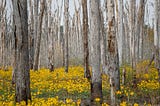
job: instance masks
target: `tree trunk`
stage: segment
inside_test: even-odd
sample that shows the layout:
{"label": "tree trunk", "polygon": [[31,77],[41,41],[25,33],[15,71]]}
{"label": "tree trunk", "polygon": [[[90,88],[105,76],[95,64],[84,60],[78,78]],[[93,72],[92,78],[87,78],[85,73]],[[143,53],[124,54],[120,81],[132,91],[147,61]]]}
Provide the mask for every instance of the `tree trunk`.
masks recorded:
{"label": "tree trunk", "polygon": [[100,30],[101,28],[100,33],[100,44],[101,48],[100,46],[101,50],[101,58],[102,72],[106,71],[105,70],[106,62],[106,35],[108,34],[105,33],[104,22],[103,10],[101,9],[100,8],[100,14],[101,22],[101,26]]}
{"label": "tree trunk", "polygon": [[0,3],[0,27],[1,41],[1,57],[0,61],[1,61],[2,68],[4,68],[6,59],[5,58],[5,49],[6,49],[5,44],[6,40],[5,42],[6,38],[5,40],[6,36],[6,31],[7,33],[5,22],[6,24],[6,19],[5,21],[6,17],[5,9],[6,7],[6,0],[2,0]]}
{"label": "tree trunk", "polygon": [[91,87],[91,105],[93,106],[97,105],[95,103],[95,99],[98,98],[100,99],[99,103],[102,103],[102,81],[100,67],[100,10],[99,12],[100,1],[96,0],[90,0],[90,6],[91,10],[90,8],[91,25],[90,29],[91,31],[90,35],[91,47],[91,66],[92,70]]}
{"label": "tree trunk", "polygon": [[47,12],[46,10],[46,14],[48,14],[47,18],[48,18],[48,29],[49,29],[47,33],[49,34],[47,34],[48,36],[48,63],[49,61],[48,65],[48,69],[49,67],[50,71],[54,71],[54,46],[53,39],[54,41],[52,31],[52,26],[51,26],[53,22],[52,20],[51,13],[51,3],[53,2],[49,1],[48,5],[49,3],[49,13],[47,13]]}
{"label": "tree trunk", "polygon": [[115,16],[114,10],[115,11],[114,1],[112,0],[108,0],[108,67],[110,80],[111,94],[111,105],[114,106],[116,105],[116,95],[115,97],[116,90],[119,90],[120,88],[120,77],[119,66],[118,51],[117,39],[116,34]]}
{"label": "tree trunk", "polygon": [[[129,38],[129,30],[128,32],[129,28],[129,23],[128,25],[129,21],[127,17],[127,13],[125,13],[124,16],[124,34],[125,32],[124,37],[124,42],[123,55],[124,53],[123,57],[125,58],[124,62],[125,64],[130,62],[130,51]],[[124,11],[123,12],[124,14]]]}
{"label": "tree trunk", "polygon": [[136,77],[136,60],[135,51],[136,51],[135,47],[136,43],[135,45],[136,38],[135,40],[136,36],[135,31],[135,15],[136,1],[135,0],[131,0],[130,2],[130,6],[129,11],[130,12],[129,17],[130,22],[128,23],[130,23],[129,28],[130,33],[129,31],[129,33],[130,37],[129,35],[130,39],[129,37],[130,41],[130,49],[131,63],[132,68],[133,72],[132,71],[133,82],[132,80],[133,87],[136,87],[137,86],[136,82],[137,84]]}
{"label": "tree trunk", "polygon": [[88,40],[88,17],[87,4],[87,0],[82,0],[83,14],[83,36],[84,50],[84,77],[88,79],[92,78],[91,77],[89,67],[89,55]]}
{"label": "tree trunk", "polygon": [[[33,10],[33,6],[32,2],[33,4],[32,0],[29,1],[30,7],[30,24],[31,24],[30,28],[30,32],[29,36],[30,34],[29,39],[29,59],[30,69],[33,69],[34,53],[34,21]],[[36,28],[37,28],[37,27],[36,26]]]}
{"label": "tree trunk", "polygon": [[64,53],[65,57],[65,63],[64,61],[65,65],[65,72],[68,72],[68,67],[69,63],[68,56],[68,43],[69,29],[69,0],[64,0],[64,20],[65,18],[64,22],[65,26],[64,27],[64,36],[65,46],[64,44],[65,48],[64,47],[65,51],[64,49],[65,53],[65,55]]}
{"label": "tree trunk", "polygon": [[35,44],[36,43],[35,49],[34,58],[33,70],[38,70],[39,60],[40,46],[41,39],[42,29],[42,25],[43,17],[45,6],[45,0],[42,0],[41,3],[40,12],[39,21],[38,30],[38,34],[36,40]]}
{"label": "tree trunk", "polygon": [[123,0],[119,0],[119,11],[118,24],[118,34],[117,32],[118,37],[117,35],[118,41],[117,39],[118,43],[118,47],[119,59],[119,63],[121,67],[123,60],[123,55],[122,57],[123,53],[123,49],[122,51],[123,47],[124,34],[123,21]]}
{"label": "tree trunk", "polygon": [[136,23],[136,33],[137,37],[135,46],[137,47],[136,52],[137,56],[137,60],[142,59],[143,59],[143,43],[144,29],[144,20],[145,6],[145,0],[140,0],[138,13],[138,17]]}
{"label": "tree trunk", "polygon": [[[35,51],[36,45],[37,41],[36,43],[38,32],[38,22],[39,22],[38,18],[39,18],[38,14],[39,4],[39,0],[34,0],[34,31],[33,44],[34,48],[33,46],[33,57],[32,55],[33,59],[33,63],[30,64],[33,65],[33,69],[34,67],[35,57],[34,59],[35,55]],[[30,59],[31,59],[31,58],[30,57]]]}
{"label": "tree trunk", "polygon": [[16,83],[15,90],[15,101],[18,102],[25,101],[27,105],[28,98],[29,99],[31,100],[30,85],[30,80],[29,63],[29,58],[28,41],[28,21],[27,6],[27,2],[26,0],[22,0],[18,1],[19,0],[13,0],[13,6],[14,20],[12,21],[15,21],[14,35],[15,37],[15,68],[14,66],[15,72],[15,79]]}
{"label": "tree trunk", "polygon": [[160,49],[159,42],[160,36],[159,38],[160,34],[160,25],[159,27],[160,21],[160,12],[159,8],[160,4],[160,1],[156,0],[155,1],[155,12],[154,27],[154,40],[155,54],[155,67],[157,68],[158,72],[158,76],[159,76],[158,80],[160,83],[160,54],[159,47]]}

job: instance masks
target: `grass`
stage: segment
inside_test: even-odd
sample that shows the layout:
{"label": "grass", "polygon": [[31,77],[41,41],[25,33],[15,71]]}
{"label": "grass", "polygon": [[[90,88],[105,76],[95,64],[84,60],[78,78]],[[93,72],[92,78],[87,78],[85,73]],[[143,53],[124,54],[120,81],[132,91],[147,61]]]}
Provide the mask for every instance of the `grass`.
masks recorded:
{"label": "grass", "polygon": [[[83,68],[79,66],[74,66],[76,67],[69,67],[69,73],[65,73],[63,68],[57,68],[54,72],[50,72],[49,70],[44,68],[39,70],[40,71],[35,71],[31,70],[31,88],[32,102],[29,102],[29,105],[46,106],[50,105],[53,106],[79,106],[79,105],[82,101],[90,98],[90,84],[87,79],[83,78]],[[143,69],[148,63],[148,61],[144,61],[138,64],[137,65],[136,72],[137,83],[137,87],[135,88],[132,87],[132,75],[133,71],[130,66],[123,66],[126,70],[126,85],[121,85],[121,90],[117,91],[116,93],[117,99],[118,97],[117,102],[119,102],[121,106],[135,106],[142,105],[149,106],[153,105],[154,106],[158,105],[159,102],[160,86],[158,82],[158,73],[157,71],[154,67],[154,62],[146,73]],[[17,104],[14,101],[14,86],[11,85],[11,69],[10,67],[8,71],[0,70],[0,106],[13,106]],[[101,77],[103,78],[102,84],[104,101],[102,105],[104,106],[108,106],[110,103],[110,88],[108,78],[105,74]],[[24,102],[21,103],[16,105],[24,105]]]}

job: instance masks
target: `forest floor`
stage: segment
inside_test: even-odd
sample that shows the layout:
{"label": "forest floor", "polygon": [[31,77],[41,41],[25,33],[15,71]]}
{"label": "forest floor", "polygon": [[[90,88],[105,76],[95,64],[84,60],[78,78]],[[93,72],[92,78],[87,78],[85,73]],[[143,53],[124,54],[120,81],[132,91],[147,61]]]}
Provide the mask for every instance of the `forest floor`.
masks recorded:
{"label": "forest floor", "polygon": [[[30,100],[29,105],[42,106],[78,106],[90,98],[90,84],[86,78],[83,78],[84,74],[83,75],[84,72],[83,67],[79,66],[75,66],[73,67],[69,67],[69,72],[67,73],[64,72],[64,68],[58,68],[53,72],[51,72],[47,69],[43,68],[37,71],[35,71],[31,70],[31,87],[32,103]],[[121,76],[123,67],[126,71],[126,78],[125,85],[121,85],[121,90],[116,92],[117,99],[117,103],[120,103],[120,106],[158,106],[158,103],[160,103],[160,85],[158,82],[158,73],[156,69],[154,67],[154,63],[152,64],[148,70],[149,71],[145,71],[146,67],[149,63],[149,61],[145,61],[138,63],[136,69],[136,87],[133,87],[133,74],[135,73],[130,66],[126,65],[122,67],[121,68]],[[6,71],[2,70],[0,70],[0,106],[15,106],[14,98],[15,90],[14,92],[14,87],[11,83],[12,68],[10,68]],[[103,101],[103,102],[102,106],[109,106],[110,102],[110,88],[108,79],[107,75],[102,75]],[[23,105],[26,103],[22,102],[21,103],[17,105]],[[97,98],[97,102],[99,102],[98,100]]]}

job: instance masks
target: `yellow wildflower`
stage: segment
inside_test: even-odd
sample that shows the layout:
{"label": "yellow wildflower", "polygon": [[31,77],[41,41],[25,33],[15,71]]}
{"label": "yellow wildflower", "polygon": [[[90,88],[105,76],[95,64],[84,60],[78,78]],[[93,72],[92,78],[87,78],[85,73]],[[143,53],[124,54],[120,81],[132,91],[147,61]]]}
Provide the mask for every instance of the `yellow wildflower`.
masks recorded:
{"label": "yellow wildflower", "polygon": [[78,99],[77,101],[77,105],[79,106],[81,102],[81,99]]}
{"label": "yellow wildflower", "polygon": [[122,93],[122,92],[118,90],[116,93],[117,95],[121,95]]}
{"label": "yellow wildflower", "polygon": [[130,95],[133,96],[134,94],[134,92],[130,92]]}
{"label": "yellow wildflower", "polygon": [[95,101],[98,102],[100,101],[100,98],[95,98]]}
{"label": "yellow wildflower", "polygon": [[66,99],[66,103],[70,103],[74,101],[73,100],[68,98]]}
{"label": "yellow wildflower", "polygon": [[120,106],[127,106],[127,104],[124,100],[121,104],[120,102]]}
{"label": "yellow wildflower", "polygon": [[140,106],[136,103],[134,103],[134,106]]}

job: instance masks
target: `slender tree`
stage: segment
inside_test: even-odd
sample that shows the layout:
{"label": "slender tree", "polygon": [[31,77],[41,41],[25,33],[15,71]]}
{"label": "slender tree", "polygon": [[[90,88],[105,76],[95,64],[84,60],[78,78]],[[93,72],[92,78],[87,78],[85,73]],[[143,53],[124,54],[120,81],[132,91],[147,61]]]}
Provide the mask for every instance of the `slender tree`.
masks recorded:
{"label": "slender tree", "polygon": [[84,51],[84,77],[88,78],[89,80],[91,77],[89,67],[89,55],[88,40],[88,17],[87,4],[87,0],[82,0],[83,15],[83,37]]}
{"label": "slender tree", "polygon": [[25,101],[27,105],[27,102],[29,98],[31,101],[30,84],[30,80],[29,63],[29,58],[28,41],[28,22],[27,5],[27,1],[25,0],[13,0],[12,2],[13,6],[14,20],[12,21],[15,21],[14,35],[15,41],[15,68],[14,66],[15,72],[15,80],[16,84],[15,89],[15,101],[18,102]]}
{"label": "slender tree", "polygon": [[145,0],[141,0],[139,1],[139,5],[138,14],[137,12],[138,16],[136,20],[136,23],[135,30],[136,28],[135,32],[137,36],[135,36],[136,41],[134,42],[136,42],[135,45],[136,48],[135,53],[137,61],[141,59],[143,59],[143,44],[144,38],[143,40],[144,36],[144,21],[145,7]]}
{"label": "slender tree", "polygon": [[116,105],[116,99],[115,101],[116,96],[115,95],[116,91],[120,89],[120,77],[119,66],[118,51],[117,39],[116,32],[115,16],[114,10],[115,12],[115,5],[114,0],[108,0],[108,5],[107,3],[108,11],[108,32],[107,30],[108,34],[108,62],[107,60],[108,64],[108,68],[110,80],[111,94],[111,105],[114,106]]}
{"label": "slender tree", "polygon": [[102,68],[102,72],[105,72],[106,66],[106,35],[107,35],[105,31],[104,24],[104,17],[102,7],[100,10],[101,23],[101,27],[100,30],[101,28],[100,33],[100,44],[101,48],[100,46],[101,50],[101,62]]}
{"label": "slender tree", "polygon": [[6,31],[7,27],[6,22],[7,24],[6,15],[6,11],[5,13],[6,7],[6,0],[2,0],[0,3],[0,29],[1,39],[0,37],[1,41],[1,47],[0,45],[1,53],[1,57],[0,61],[2,62],[0,62],[4,69],[6,67],[3,67],[7,64],[5,64],[6,62],[6,48],[7,50],[6,43],[6,39],[7,29]]}
{"label": "slender tree", "polygon": [[[29,64],[31,64],[31,68],[32,68],[32,64],[34,69],[35,55],[36,41],[38,33],[38,26],[37,28],[39,21],[38,17],[39,18],[38,14],[39,12],[38,13],[39,7],[39,1],[41,0],[34,0],[34,29],[33,33],[34,31],[33,44],[33,54],[30,50],[31,55],[30,56],[30,60],[32,60],[33,59],[33,61],[32,62],[34,62]],[[30,62],[31,62],[31,61],[30,61]]]}
{"label": "slender tree", "polygon": [[130,42],[129,40],[130,45],[129,43],[130,49],[131,63],[130,61],[133,71],[132,73],[133,81],[132,83],[134,88],[135,87],[137,86],[136,82],[137,84],[136,79],[136,59],[135,52],[136,48],[135,45],[136,37],[135,30],[136,32],[135,27],[136,18],[135,15],[136,11],[135,13],[136,8],[135,10],[136,6],[136,1],[134,0],[130,0],[129,15],[129,36]]}
{"label": "slender tree", "polygon": [[50,71],[54,71],[54,51],[53,53],[54,49],[54,44],[53,43],[54,39],[53,41],[52,27],[51,25],[53,22],[52,21],[51,8],[51,4],[52,4],[51,0],[48,2],[49,8],[49,14],[46,10],[46,14],[47,14],[49,15],[45,17],[48,19],[48,33],[47,31],[48,35],[47,33],[48,37],[48,41],[47,39],[48,43],[48,66],[50,70]]}
{"label": "slender tree", "polygon": [[42,33],[42,24],[43,18],[45,7],[45,0],[42,0],[41,3],[40,12],[39,21],[38,30],[38,34],[36,38],[36,43],[35,41],[36,45],[35,48],[34,59],[33,70],[38,70],[39,60],[40,46],[41,37]]}
{"label": "slender tree", "polygon": [[68,67],[69,63],[68,56],[68,43],[69,29],[69,0],[64,0],[64,25],[65,23],[64,28],[64,36],[65,46],[64,44],[65,48],[64,47],[65,51],[64,49],[65,53],[64,56],[65,54],[65,63],[64,61],[65,65],[65,72],[68,72]]}
{"label": "slender tree", "polygon": [[159,9],[160,5],[160,1],[158,0],[156,0],[154,1],[155,5],[155,12],[154,27],[154,40],[155,54],[154,52],[155,56],[155,67],[156,67],[158,71],[159,79],[158,79],[160,83],[160,51],[159,50],[160,46],[159,42],[160,38],[159,35],[160,37],[160,25],[159,27],[160,21],[160,10]]}
{"label": "slender tree", "polygon": [[119,59],[119,64],[122,65],[123,59],[123,55],[122,57],[123,53],[123,49],[122,51],[123,47],[124,34],[123,21],[123,0],[119,0],[119,11],[118,24],[118,34],[117,32],[118,38],[117,36],[118,40],[117,39],[118,43],[118,47]]}
{"label": "slender tree", "polygon": [[130,41],[130,50],[131,62],[133,70],[135,70],[136,64],[136,63],[135,59],[136,61],[135,56],[135,9],[136,1],[134,0],[130,0],[129,16],[129,25],[130,23],[129,28],[129,33],[130,37],[129,35],[130,39],[129,37]]}
{"label": "slender tree", "polygon": [[[33,2],[34,1],[30,0],[29,1],[30,10],[29,8],[30,12],[30,25],[31,23],[29,30],[30,28],[30,33],[29,36],[30,34],[29,39],[29,59],[30,69],[33,69],[34,53],[34,21],[33,8]],[[36,3],[36,0],[35,1]],[[35,14],[36,16],[36,13]],[[36,34],[36,31],[35,32]]]}
{"label": "slender tree", "polygon": [[91,24],[90,30],[91,34],[90,32],[91,49],[91,66],[92,70],[91,87],[91,105],[94,106],[95,104],[95,100],[96,98],[100,98],[100,104],[102,101],[102,81],[100,67],[100,9],[99,11],[100,1],[98,0],[90,0],[90,13],[91,21],[90,25]]}

